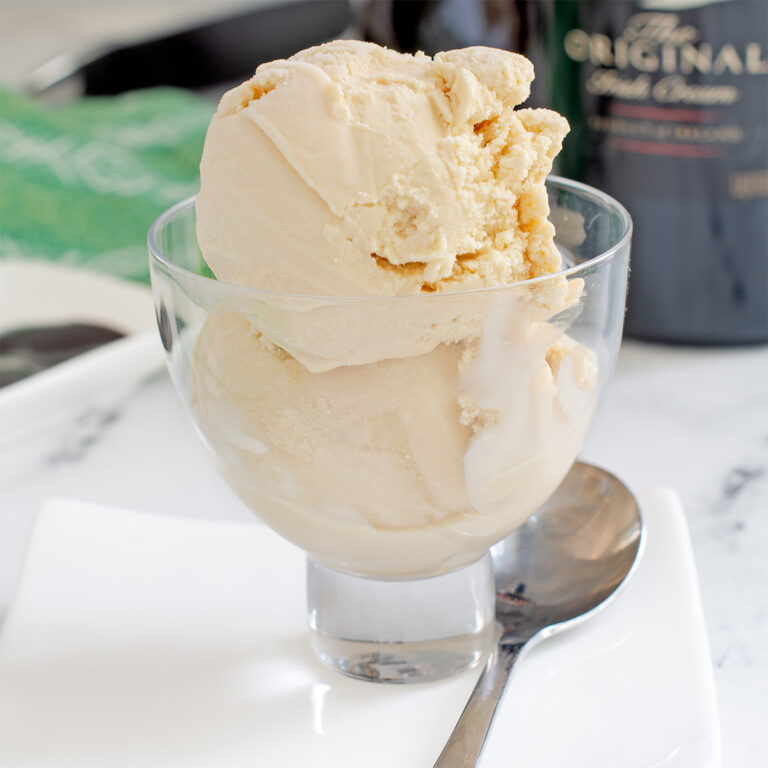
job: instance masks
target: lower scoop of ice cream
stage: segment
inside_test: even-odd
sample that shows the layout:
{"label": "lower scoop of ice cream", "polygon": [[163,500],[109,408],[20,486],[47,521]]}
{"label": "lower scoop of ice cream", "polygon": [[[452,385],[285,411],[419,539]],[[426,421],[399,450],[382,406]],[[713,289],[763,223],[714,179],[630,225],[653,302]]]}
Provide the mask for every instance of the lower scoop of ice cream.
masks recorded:
{"label": "lower scoop of ice cream", "polygon": [[356,41],[335,41],[259,67],[253,78],[224,95],[206,137],[197,207],[197,236],[203,256],[220,281],[243,287],[208,315],[197,341],[190,379],[193,410],[214,456],[233,488],[267,523],[331,568],[385,578],[432,576],[471,562],[524,520],[552,493],[574,460],[593,412],[596,395],[593,355],[564,334],[580,310],[583,281],[566,279],[550,222],[545,178],[567,130],[566,120],[549,110],[516,109],[529,96],[532,64],[517,54],[480,47],[414,57]]}
{"label": "lower scoop of ice cream", "polygon": [[594,363],[591,354],[541,318],[549,312],[528,297],[505,296],[503,290],[491,306],[483,335],[474,341],[439,345],[430,353],[315,373],[259,333],[241,313],[229,309],[209,315],[197,341],[191,379],[192,406],[198,424],[219,467],[231,486],[270,526],[330,567],[374,577],[404,578],[439,574],[477,559],[488,547],[520,524],[553,492],[575,458],[595,406]]}

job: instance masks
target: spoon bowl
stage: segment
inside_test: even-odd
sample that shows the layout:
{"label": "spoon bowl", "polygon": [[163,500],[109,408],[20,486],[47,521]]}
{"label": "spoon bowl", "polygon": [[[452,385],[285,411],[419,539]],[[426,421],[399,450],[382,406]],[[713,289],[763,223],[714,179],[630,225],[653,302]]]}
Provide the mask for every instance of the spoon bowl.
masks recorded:
{"label": "spoon bowl", "polygon": [[616,477],[604,470],[585,463],[577,462],[553,495],[525,524],[492,549],[496,586],[496,617],[506,632],[524,638],[539,634],[545,636],[585,618],[614,594],[627,577],[636,561],[641,543],[643,526],[637,502],[626,486]]}
{"label": "spoon bowl", "polygon": [[583,621],[607,603],[626,582],[638,562],[644,538],[644,526],[637,502],[625,485],[615,476],[595,466],[577,462],[553,495],[526,523],[492,549],[496,587],[496,618],[499,629],[499,639],[457,724],[434,768],[470,768],[476,765],[496,710],[512,668],[524,649],[553,634]]}

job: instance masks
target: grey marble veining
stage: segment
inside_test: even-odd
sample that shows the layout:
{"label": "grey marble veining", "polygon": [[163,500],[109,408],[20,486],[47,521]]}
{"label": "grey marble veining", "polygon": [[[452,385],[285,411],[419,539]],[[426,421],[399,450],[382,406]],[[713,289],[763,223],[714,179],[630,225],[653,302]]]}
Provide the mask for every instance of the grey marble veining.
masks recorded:
{"label": "grey marble veining", "polygon": [[[626,342],[581,457],[611,469],[636,490],[667,485],[679,494],[686,512],[696,558],[720,705],[726,768],[761,765],[768,746],[764,722],[768,720],[768,526],[768,349],[694,350]],[[10,598],[36,509],[47,497],[64,496],[160,514],[256,521],[215,472],[164,371],[124,391],[87,406],[54,429],[32,435],[0,453],[0,614]]]}
{"label": "grey marble veining", "polygon": [[764,349],[713,350],[676,348],[626,343],[618,367],[583,454],[585,458],[607,465],[637,489],[660,484],[673,488],[683,500],[695,554],[717,685],[723,733],[725,766],[761,766],[768,744],[763,723],[768,719],[768,479],[768,351]]}

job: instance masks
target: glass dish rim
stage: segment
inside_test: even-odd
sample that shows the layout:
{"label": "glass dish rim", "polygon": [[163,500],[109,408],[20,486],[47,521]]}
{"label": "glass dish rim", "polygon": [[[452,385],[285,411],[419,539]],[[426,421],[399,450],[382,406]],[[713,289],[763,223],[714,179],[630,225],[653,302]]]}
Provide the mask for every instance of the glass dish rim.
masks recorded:
{"label": "glass dish rim", "polygon": [[147,242],[151,265],[154,260],[175,279],[201,281],[201,286],[209,283],[222,291],[235,291],[253,296],[276,297],[306,301],[339,302],[375,302],[399,300],[418,300],[422,301],[454,298],[488,292],[508,290],[525,286],[534,286],[559,278],[571,278],[590,273],[603,264],[612,260],[614,256],[628,246],[633,232],[632,218],[626,208],[611,196],[584,183],[551,174],[546,179],[546,183],[591,199],[618,215],[623,224],[623,230],[614,244],[595,256],[573,267],[521,281],[501,285],[487,286],[465,290],[393,295],[368,295],[364,296],[348,295],[327,295],[303,293],[295,293],[243,286],[198,274],[183,267],[167,258],[158,245],[158,233],[170,221],[195,206],[196,195],[183,199],[166,210],[155,219],[148,231]]}

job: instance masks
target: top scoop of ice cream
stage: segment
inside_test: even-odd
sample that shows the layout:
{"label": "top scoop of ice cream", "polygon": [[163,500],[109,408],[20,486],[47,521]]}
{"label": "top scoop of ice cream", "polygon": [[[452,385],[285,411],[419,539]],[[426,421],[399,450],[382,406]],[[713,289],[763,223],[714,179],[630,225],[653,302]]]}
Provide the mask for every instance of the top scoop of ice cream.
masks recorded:
{"label": "top scoop of ice cream", "polygon": [[576,455],[594,407],[596,374],[593,353],[564,334],[579,312],[583,281],[556,274],[562,266],[551,225],[545,179],[568,127],[565,119],[548,110],[515,109],[528,95],[534,69],[524,57],[496,49],[470,48],[429,56],[400,54],[366,43],[338,40],[259,67],[253,78],[224,95],[206,138],[197,208],[198,238],[203,255],[220,281],[262,290],[242,291],[223,286],[226,300],[213,303],[198,336],[189,383],[197,421],[230,484],[269,524],[331,567],[377,577],[412,577],[440,573],[470,562],[528,517],[559,483]]}
{"label": "top scoop of ice cream", "polygon": [[201,165],[201,189],[197,202],[198,240],[205,259],[220,280],[253,288],[328,296],[389,296],[502,285],[556,271],[561,267],[549,221],[544,179],[568,129],[566,119],[548,110],[514,108],[528,97],[534,68],[523,56],[501,50],[477,47],[439,53],[433,59],[423,54],[405,55],[369,43],[337,40],[261,66],[251,79],[224,95],[208,132]]}

